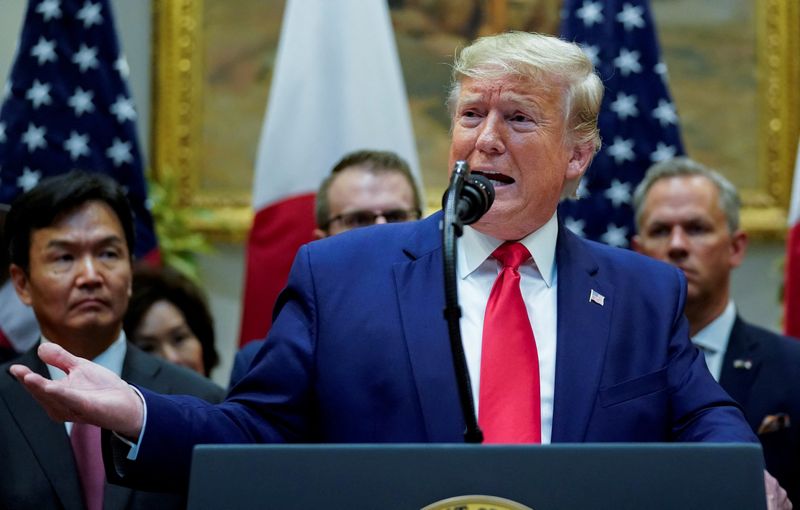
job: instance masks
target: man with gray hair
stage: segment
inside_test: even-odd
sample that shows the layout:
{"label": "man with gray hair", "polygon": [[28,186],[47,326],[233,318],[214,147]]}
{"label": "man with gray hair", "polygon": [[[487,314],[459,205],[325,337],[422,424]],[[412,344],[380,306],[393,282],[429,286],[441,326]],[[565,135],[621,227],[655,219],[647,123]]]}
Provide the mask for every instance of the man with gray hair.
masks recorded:
{"label": "man with gray hair", "polygon": [[[463,229],[456,266],[463,346],[479,422],[486,442],[505,443],[689,441],[756,442],[736,404],[714,381],[688,337],[688,326],[682,312],[685,283],[681,271],[638,254],[585,241],[562,227],[556,213],[560,198],[573,192],[600,144],[597,120],[604,88],[589,59],[577,45],[544,35],[514,32],[481,38],[460,52],[452,69],[450,169],[459,160],[494,183],[497,196],[490,210],[476,223]],[[71,381],[50,381],[17,364],[11,371],[56,418],[91,421],[134,442],[122,467],[128,480],[185,482],[194,444],[226,442],[463,442],[465,426],[443,310],[444,306],[441,212],[420,221],[362,228],[306,245],[299,250],[287,284],[276,305],[273,327],[249,371],[219,407],[133,388],[100,368],[54,348],[44,348],[40,354],[71,373]],[[91,398],[98,385],[106,391],[102,404]]]}
{"label": "man with gray hair", "polygon": [[634,204],[638,233],[633,240],[634,250],[677,266],[684,272],[688,286],[685,310],[693,343],[702,351],[712,375],[731,396],[741,404],[748,422],[761,440],[768,471],[778,479],[793,501],[800,501],[800,427],[790,422],[800,418],[800,342],[747,323],[738,314],[730,295],[731,273],[744,259],[747,242],[747,235],[739,226],[740,200],[736,188],[722,175],[688,158],[674,158],[657,164],[650,168],[634,193]]}

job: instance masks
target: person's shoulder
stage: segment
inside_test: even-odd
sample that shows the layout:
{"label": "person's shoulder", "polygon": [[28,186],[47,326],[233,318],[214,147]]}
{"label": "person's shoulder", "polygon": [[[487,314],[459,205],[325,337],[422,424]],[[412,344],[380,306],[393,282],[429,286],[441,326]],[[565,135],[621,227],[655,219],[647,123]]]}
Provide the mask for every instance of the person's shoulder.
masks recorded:
{"label": "person's shoulder", "polygon": [[184,394],[197,396],[211,402],[219,402],[225,397],[225,390],[209,379],[185,367],[174,364],[143,351],[129,342],[123,373],[123,379],[154,391],[169,394]]}
{"label": "person's shoulder", "polygon": [[0,366],[0,391],[4,391],[8,388],[16,390],[23,387],[17,381],[15,377],[9,371],[10,367],[15,364],[19,364],[27,366],[37,373],[41,362],[36,354],[38,343],[27,351],[18,354],[12,358],[4,361]]}
{"label": "person's shoulder", "polygon": [[771,352],[771,358],[782,363],[795,367],[800,375],[800,339],[783,335],[744,320],[740,316],[739,321],[743,329]]}

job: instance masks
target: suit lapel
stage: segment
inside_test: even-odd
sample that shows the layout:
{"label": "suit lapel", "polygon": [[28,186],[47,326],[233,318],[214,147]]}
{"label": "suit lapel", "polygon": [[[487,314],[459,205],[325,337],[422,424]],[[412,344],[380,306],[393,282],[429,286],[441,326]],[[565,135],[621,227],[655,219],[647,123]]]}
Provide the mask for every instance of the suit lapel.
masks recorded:
{"label": "suit lapel", "polygon": [[720,383],[730,396],[746,409],[749,397],[749,390],[761,367],[761,357],[758,341],[750,336],[745,325],[737,315],[730,335],[720,375]]}
{"label": "suit lapel", "polygon": [[433,442],[450,442],[463,440],[464,423],[458,397],[447,328],[443,315],[444,303],[442,249],[438,226],[440,213],[420,223],[418,235],[410,240],[405,251],[408,261],[396,263],[393,268],[402,324],[427,434],[427,440]]}
{"label": "suit lapel", "polygon": [[[15,383],[4,392],[9,409],[13,410],[13,416],[45,475],[52,485],[65,510],[81,510],[83,506],[81,490],[71,446],[64,424],[51,420],[40,406],[21,385]],[[44,364],[35,353],[37,346],[20,357],[18,363],[25,365],[41,375],[49,378],[49,374]]]}
{"label": "suit lapel", "polygon": [[[614,286],[599,275],[599,268],[580,239],[566,229],[562,224],[559,229],[556,251],[556,259],[558,275],[557,320],[557,343],[554,404],[551,442],[578,442],[584,439],[598,389],[609,336],[611,314],[614,304]],[[603,297],[590,301],[592,290]]]}

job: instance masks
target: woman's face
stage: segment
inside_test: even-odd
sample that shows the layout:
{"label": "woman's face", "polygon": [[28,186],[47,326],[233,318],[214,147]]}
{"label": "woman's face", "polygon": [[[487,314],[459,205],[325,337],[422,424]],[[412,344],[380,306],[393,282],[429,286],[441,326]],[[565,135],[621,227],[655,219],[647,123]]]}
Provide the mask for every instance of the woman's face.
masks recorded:
{"label": "woman's face", "polygon": [[173,363],[187,367],[205,376],[202,344],[189,327],[182,312],[171,302],[164,300],[158,300],[146,312],[135,331],[132,340],[135,344],[144,350],[167,360]]}

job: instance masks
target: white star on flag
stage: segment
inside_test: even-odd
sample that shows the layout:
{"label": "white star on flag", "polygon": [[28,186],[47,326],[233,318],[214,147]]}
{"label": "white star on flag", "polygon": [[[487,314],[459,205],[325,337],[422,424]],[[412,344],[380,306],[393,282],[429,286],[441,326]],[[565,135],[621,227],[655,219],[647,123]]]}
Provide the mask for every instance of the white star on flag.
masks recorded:
{"label": "white star on flag", "polygon": [[614,158],[616,164],[621,164],[626,161],[632,161],[634,158],[634,154],[633,150],[634,144],[634,139],[624,139],[620,137],[615,137],[612,145],[608,147],[607,151],[610,156]]}
{"label": "white star on flag", "polygon": [[118,96],[116,102],[111,105],[110,112],[116,117],[118,122],[122,123],[128,120],[133,120],[137,117],[131,100],[122,96]]}
{"label": "white star on flag", "polygon": [[80,134],[74,131],[71,131],[70,136],[64,143],[64,149],[69,153],[72,160],[76,160],[80,157],[89,155],[90,152],[88,147],[89,137],[87,134]]}
{"label": "white star on flag", "polygon": [[[582,230],[586,238],[619,246],[627,246],[631,235],[636,231],[633,207],[633,191],[654,161],[684,154],[677,122],[663,126],[672,111],[664,106],[659,107],[659,101],[671,102],[667,85],[666,67],[660,54],[651,8],[656,0],[621,0],[616,2],[597,0],[561,0],[563,16],[559,34],[563,39],[577,43],[588,56],[587,46],[593,48],[596,70],[604,85],[605,91],[597,126],[603,139],[601,148],[592,162],[582,183],[592,195],[580,200],[565,200],[559,204],[559,217],[583,221]],[[666,120],[660,123],[653,114],[661,116]],[[583,20],[588,16],[593,26]]]}
{"label": "white star on flag", "polygon": [[118,138],[113,138],[113,144],[106,151],[106,155],[112,160],[115,166],[119,166],[124,163],[131,163],[133,159],[131,152],[132,147],[130,142],[123,142]]}
{"label": "white star on flag", "polygon": [[652,113],[653,117],[660,121],[661,127],[671,124],[675,124],[677,121],[677,115],[673,104],[663,99],[660,99],[657,108],[654,109]]}
{"label": "white star on flag", "polygon": [[93,99],[93,91],[84,91],[81,87],[77,87],[75,92],[68,100],[68,104],[79,118],[84,113],[89,112],[89,113],[93,112],[95,108],[92,101]]}
{"label": "white star on flag", "polygon": [[30,56],[36,57],[38,64],[42,65],[47,62],[55,62],[57,58],[55,51],[55,41],[49,41],[43,37],[40,37],[36,45],[31,48]]}
{"label": "white star on flag", "polygon": [[39,148],[45,148],[47,145],[45,138],[46,130],[44,127],[38,127],[31,123],[29,123],[27,131],[22,136],[22,142],[26,144],[28,148],[28,152],[32,152]]}
{"label": "white star on flag", "polygon": [[638,111],[636,104],[637,99],[635,95],[628,95],[623,92],[619,92],[615,101],[610,104],[610,109],[617,114],[620,119],[624,120],[629,117],[638,117]]}
{"label": "white star on flag", "polygon": [[627,3],[623,5],[623,9],[616,15],[616,20],[623,24],[626,31],[630,31],[634,28],[643,28],[645,25],[643,17],[643,8],[640,6],[635,6]]}
{"label": "white star on flag", "polygon": [[584,229],[585,225],[585,221],[580,219],[577,220],[571,217],[567,217],[564,223],[566,227],[573,233],[582,237],[585,237]]}
{"label": "white star on flag", "polygon": [[602,6],[600,2],[585,1],[581,8],[577,9],[576,14],[579,18],[583,20],[584,25],[588,27],[592,26],[596,23],[599,23],[603,21]]}
{"label": "white star on flag", "polygon": [[60,18],[62,14],[60,8],[60,0],[44,0],[36,7],[36,12],[42,14],[44,21],[49,21],[54,18]]}
{"label": "white star on flag", "polygon": [[588,178],[584,176],[579,183],[576,193],[577,198],[585,198],[589,197],[591,193],[588,187]]}
{"label": "white star on flag", "polygon": [[41,177],[41,172],[37,170],[30,170],[29,168],[25,167],[22,174],[18,177],[17,182],[17,186],[26,192],[28,191],[37,185]]}
{"label": "white star on flag", "polygon": [[[52,176],[78,169],[107,176],[130,190],[130,204],[134,212],[137,246],[130,246],[137,258],[155,256],[157,245],[151,213],[144,207],[147,191],[136,125],[138,118],[127,81],[127,65],[121,51],[110,4],[119,0],[26,0],[28,5],[19,38],[17,51],[5,85],[0,111],[0,121],[3,131],[0,135],[0,166],[3,178],[0,184],[0,203],[9,203],[24,190]],[[0,1],[0,16],[4,15],[6,2]]]}
{"label": "white star on flag", "polygon": [[631,184],[628,182],[622,182],[617,179],[613,179],[608,189],[604,192],[604,196],[610,200],[614,207],[618,207],[622,204],[626,204],[630,202],[631,196]]}
{"label": "white star on flag", "polygon": [[653,163],[667,160],[672,158],[677,155],[677,151],[676,147],[666,144],[662,142],[658,142],[657,147],[655,151],[651,153],[650,158]]}
{"label": "white star on flag", "polygon": [[601,237],[602,242],[611,246],[622,247],[626,247],[628,244],[627,237],[627,227],[618,227],[612,223],[608,225],[608,229],[606,231]]}
{"label": "white star on flag", "polygon": [[600,64],[599,53],[599,47],[595,45],[581,45],[581,48],[584,53],[591,60],[592,64],[596,67]]}
{"label": "white star on flag", "polygon": [[641,64],[639,63],[640,53],[637,51],[630,51],[625,48],[621,48],[619,55],[613,60],[614,65],[618,68],[623,76],[627,76],[631,73],[637,73],[641,72]]}
{"label": "white star on flag", "polygon": [[102,16],[100,12],[101,7],[99,3],[94,4],[89,1],[87,1],[79,11],[76,16],[78,19],[83,21],[84,28],[89,28],[95,24],[99,25],[103,20]]}
{"label": "white star on flag", "polygon": [[120,74],[123,78],[127,78],[129,75],[129,66],[127,60],[124,56],[119,56],[114,63],[114,67]]}
{"label": "white star on flag", "polygon": [[97,49],[93,47],[90,48],[83,44],[82,43],[79,51],[74,54],[72,61],[78,65],[81,72],[84,72],[90,68],[94,69],[98,67],[97,53]]}
{"label": "white star on flag", "polygon": [[26,93],[26,99],[30,100],[34,109],[38,109],[43,104],[48,105],[52,103],[52,99],[50,95],[51,84],[43,84],[38,81],[40,80],[34,80],[34,82],[30,89]]}

